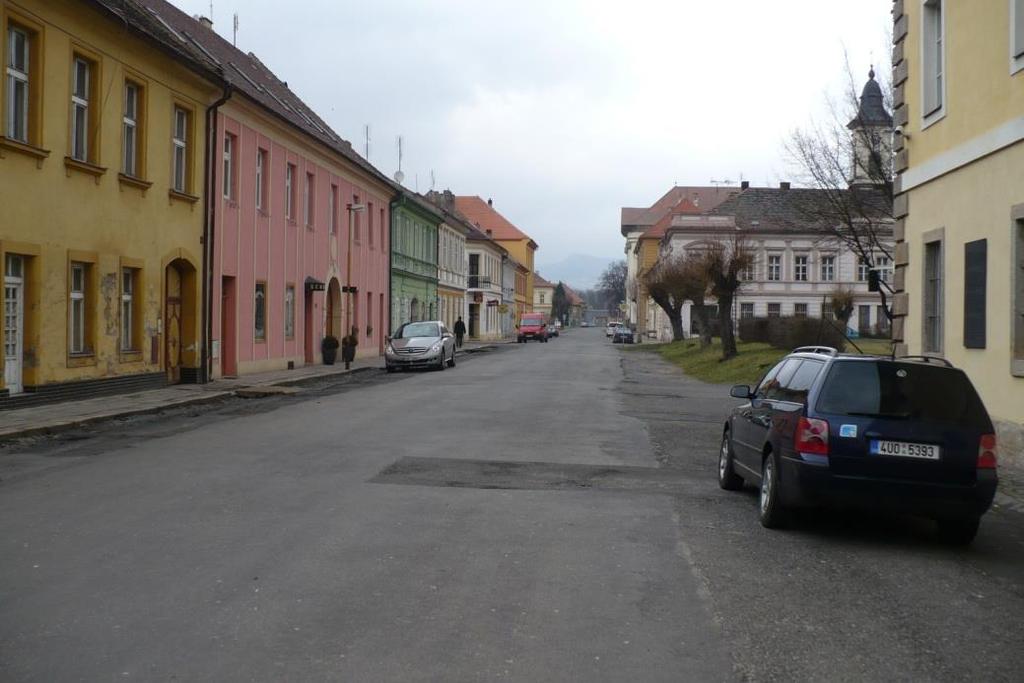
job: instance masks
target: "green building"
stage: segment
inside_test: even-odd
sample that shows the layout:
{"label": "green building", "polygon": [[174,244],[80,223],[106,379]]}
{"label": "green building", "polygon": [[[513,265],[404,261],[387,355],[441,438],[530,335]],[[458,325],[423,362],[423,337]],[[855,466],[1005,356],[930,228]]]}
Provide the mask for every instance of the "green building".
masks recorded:
{"label": "green building", "polygon": [[405,322],[438,319],[438,243],[439,225],[445,220],[439,209],[415,193],[403,190],[391,205],[391,333]]}

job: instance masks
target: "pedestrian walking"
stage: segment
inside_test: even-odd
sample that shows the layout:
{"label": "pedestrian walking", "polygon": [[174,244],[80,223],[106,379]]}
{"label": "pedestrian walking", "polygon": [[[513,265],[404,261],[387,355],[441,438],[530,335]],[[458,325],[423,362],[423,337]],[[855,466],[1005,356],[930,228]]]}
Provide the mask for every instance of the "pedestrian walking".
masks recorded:
{"label": "pedestrian walking", "polygon": [[356,348],[358,344],[358,327],[352,326],[350,334],[345,336],[341,341],[342,359],[344,361],[346,370],[350,369],[350,363],[355,359]]}
{"label": "pedestrian walking", "polygon": [[456,342],[457,348],[461,348],[463,345],[463,339],[466,332],[466,327],[460,315],[457,321],[454,325],[453,329],[456,337]]}

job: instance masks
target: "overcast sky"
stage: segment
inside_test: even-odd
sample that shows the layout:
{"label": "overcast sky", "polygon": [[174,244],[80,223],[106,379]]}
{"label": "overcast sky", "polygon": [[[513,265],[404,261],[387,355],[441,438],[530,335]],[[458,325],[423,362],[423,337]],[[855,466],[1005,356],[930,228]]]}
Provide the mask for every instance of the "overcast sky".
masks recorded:
{"label": "overcast sky", "polygon": [[[774,184],[790,175],[780,147],[790,131],[825,113],[825,95],[841,93],[845,80],[844,49],[859,79],[865,79],[870,62],[885,62],[892,0],[628,0],[291,0],[214,0],[214,28],[230,40],[233,13],[239,12],[238,47],[255,53],[340,134],[363,151],[363,124],[371,124],[370,161],[390,176],[398,169],[397,135],[403,135],[405,184],[422,192],[429,190],[433,171],[437,188],[494,199],[496,208],[540,243],[537,263],[552,263],[574,253],[620,258],[619,207],[650,205],[674,184],[707,184],[712,179]],[[189,14],[210,14],[210,0],[171,0]]]}

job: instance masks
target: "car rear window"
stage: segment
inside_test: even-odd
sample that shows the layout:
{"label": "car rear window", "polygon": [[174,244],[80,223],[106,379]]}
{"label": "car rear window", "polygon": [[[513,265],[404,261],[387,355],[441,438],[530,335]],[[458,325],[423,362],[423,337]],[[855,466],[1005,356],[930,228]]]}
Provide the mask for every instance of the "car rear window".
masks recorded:
{"label": "car rear window", "polygon": [[856,361],[837,361],[832,365],[817,402],[817,410],[822,413],[873,416],[901,419],[918,419],[983,428],[991,424],[986,411],[971,383],[962,371],[950,368],[889,361],[870,362]]}

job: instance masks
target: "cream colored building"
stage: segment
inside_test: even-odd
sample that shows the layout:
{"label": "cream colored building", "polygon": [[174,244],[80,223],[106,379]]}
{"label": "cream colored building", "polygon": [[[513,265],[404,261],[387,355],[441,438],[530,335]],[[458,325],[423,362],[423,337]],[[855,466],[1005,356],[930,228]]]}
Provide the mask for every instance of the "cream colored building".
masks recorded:
{"label": "cream colored building", "polygon": [[896,251],[894,336],[902,353],[943,356],[968,373],[994,419],[998,419],[1005,445],[1019,453],[1024,442],[1024,152],[1024,0],[985,0],[971,3],[942,0],[898,0],[894,4],[894,119],[902,131],[895,139],[897,181],[895,185]]}
{"label": "cream colored building", "polygon": [[534,278],[533,301],[532,311],[551,316],[553,298],[556,285],[546,280],[538,272]]}

